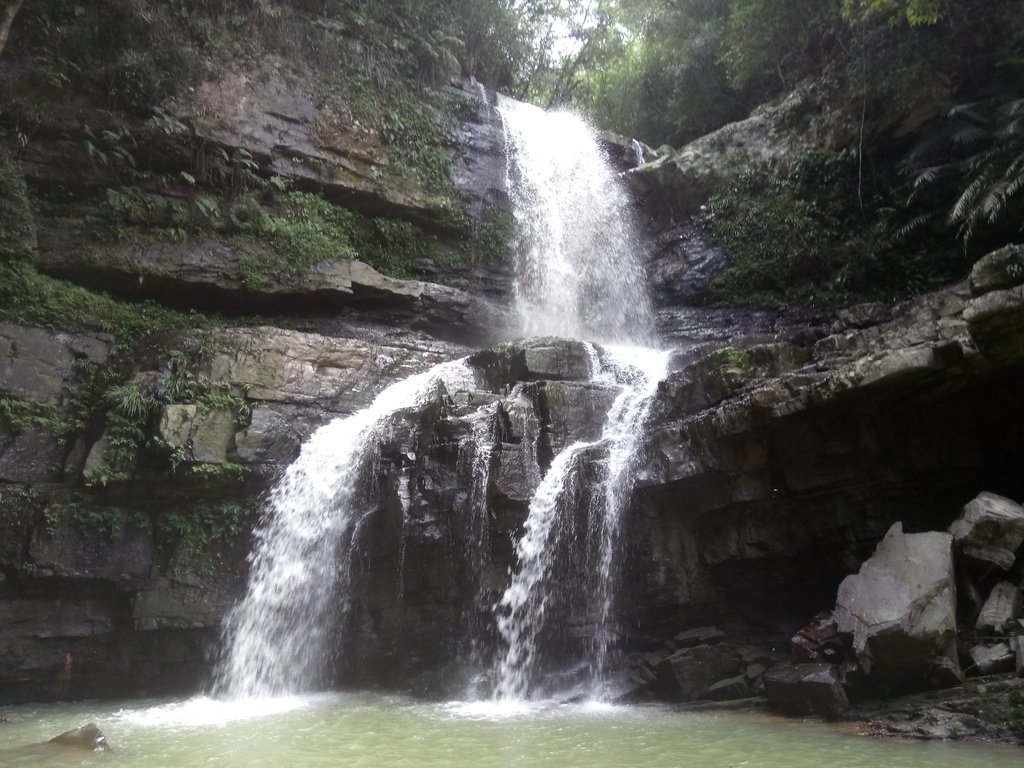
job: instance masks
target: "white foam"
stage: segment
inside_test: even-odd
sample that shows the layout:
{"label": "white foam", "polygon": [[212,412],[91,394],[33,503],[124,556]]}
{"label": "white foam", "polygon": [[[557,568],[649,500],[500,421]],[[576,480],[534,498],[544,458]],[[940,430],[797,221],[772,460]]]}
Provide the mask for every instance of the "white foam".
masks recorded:
{"label": "white foam", "polygon": [[310,707],[323,702],[327,696],[286,696],[270,698],[245,698],[230,700],[220,700],[198,695],[191,699],[163,704],[143,709],[118,711],[114,717],[118,720],[139,726],[157,728],[194,728],[218,726],[245,720],[274,716]]}

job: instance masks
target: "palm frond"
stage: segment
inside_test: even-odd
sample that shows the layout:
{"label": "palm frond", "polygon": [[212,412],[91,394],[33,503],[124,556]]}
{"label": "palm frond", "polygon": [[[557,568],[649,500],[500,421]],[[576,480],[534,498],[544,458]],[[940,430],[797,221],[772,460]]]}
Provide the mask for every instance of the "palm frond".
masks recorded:
{"label": "palm frond", "polygon": [[912,234],[923,227],[925,224],[934,218],[934,213],[927,213],[918,216],[912,219],[895,233],[895,240],[903,240],[907,238]]}
{"label": "palm frond", "polygon": [[946,117],[953,118],[965,118],[980,124],[985,125],[989,124],[988,120],[978,109],[980,102],[973,102],[964,104],[956,105],[949,110]]}
{"label": "palm frond", "polygon": [[975,202],[984,189],[986,180],[985,176],[979,176],[973,180],[961,194],[951,210],[948,221],[952,224],[965,220],[969,215],[975,204]]}
{"label": "palm frond", "polygon": [[952,136],[953,143],[962,146],[969,146],[981,143],[991,139],[991,132],[987,129],[972,125],[967,125],[956,131]]}

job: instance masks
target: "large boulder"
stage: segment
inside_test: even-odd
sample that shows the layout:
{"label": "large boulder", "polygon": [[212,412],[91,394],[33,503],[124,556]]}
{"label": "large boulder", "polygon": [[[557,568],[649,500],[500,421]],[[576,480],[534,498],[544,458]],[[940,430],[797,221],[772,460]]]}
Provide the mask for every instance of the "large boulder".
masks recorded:
{"label": "large boulder", "polygon": [[685,648],[662,660],[655,668],[656,679],[655,686],[664,697],[671,700],[690,701],[707,697],[713,685],[722,680],[736,677],[741,671],[741,663],[737,655],[725,645],[700,645],[690,648]]}
{"label": "large boulder", "polygon": [[826,663],[809,663],[792,665],[779,665],[765,673],[763,678],[766,692],[771,706],[789,714],[802,715],[817,715],[829,718],[838,718],[849,706],[847,695],[840,681],[836,667]]}
{"label": "large boulder", "polygon": [[993,493],[983,492],[965,506],[961,515],[949,528],[955,542],[963,554],[971,558],[995,565],[1005,572],[1014,565],[1016,551],[1024,541],[1024,507],[1011,500]]}
{"label": "large boulder", "polygon": [[952,536],[943,532],[904,534],[901,523],[895,523],[857,574],[849,576],[840,584],[834,617],[839,632],[850,637],[859,672],[870,686],[883,689],[907,689],[937,687],[962,679],[956,651],[956,597],[952,553]]}

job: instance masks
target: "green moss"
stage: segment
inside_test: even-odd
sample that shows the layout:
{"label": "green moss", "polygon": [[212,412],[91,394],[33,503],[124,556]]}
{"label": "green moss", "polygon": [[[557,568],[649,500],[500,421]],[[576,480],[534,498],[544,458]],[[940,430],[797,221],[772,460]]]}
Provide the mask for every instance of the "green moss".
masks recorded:
{"label": "green moss", "polygon": [[383,116],[380,131],[386,145],[391,148],[393,157],[412,172],[425,190],[435,194],[447,195],[450,182],[451,156],[444,144],[444,131],[426,112],[420,103],[404,97],[396,101],[393,108]]}
{"label": "green moss", "polygon": [[220,319],[191,311],[186,313],[174,311],[151,302],[136,303],[119,301],[101,293],[95,293],[79,286],[38,273],[32,265],[24,262],[0,263],[0,318],[23,324],[69,331],[99,331],[110,333],[119,349],[127,349],[144,336],[168,329],[203,327],[222,324]]}
{"label": "green moss", "polygon": [[95,536],[112,541],[121,541],[129,530],[133,529],[153,539],[159,549],[173,553],[177,565],[187,565],[210,543],[233,544],[248,531],[257,514],[258,507],[255,503],[238,501],[202,502],[191,506],[186,510],[177,508],[152,510],[131,506],[105,504],[84,496],[78,496],[66,501],[50,503],[43,511],[43,521],[47,535],[53,537],[61,526],[70,525],[86,536]]}
{"label": "green moss", "polygon": [[467,249],[467,257],[470,264],[496,264],[508,261],[511,257],[514,228],[514,218],[508,209],[492,205],[478,221],[471,223]]}

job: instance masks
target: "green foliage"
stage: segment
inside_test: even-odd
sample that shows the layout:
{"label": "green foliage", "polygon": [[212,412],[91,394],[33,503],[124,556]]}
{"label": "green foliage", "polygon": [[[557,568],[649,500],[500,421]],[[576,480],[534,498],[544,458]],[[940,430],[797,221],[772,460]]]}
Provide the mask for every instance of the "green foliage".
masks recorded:
{"label": "green foliage", "polygon": [[426,190],[435,193],[445,193],[449,183],[451,157],[443,145],[444,134],[436,122],[414,105],[407,102],[398,104],[396,109],[387,112],[381,123],[381,135],[385,143],[394,149],[397,159],[412,171]]}
{"label": "green foliage", "polygon": [[478,220],[474,220],[470,226],[470,236],[467,248],[470,265],[503,263],[510,258],[514,231],[514,220],[512,214],[505,208],[492,206]]}
{"label": "green foliage", "polygon": [[168,329],[210,326],[216,323],[213,318],[193,312],[183,313],[170,310],[150,302],[134,303],[118,301],[103,294],[95,293],[67,282],[39,274],[30,264],[23,262],[0,263],[0,318],[23,324],[69,331],[102,331],[112,334],[119,349],[126,349],[144,336]]}
{"label": "green foliage", "polygon": [[0,133],[0,223],[0,262],[23,257],[30,253],[34,246],[36,236],[34,216],[24,179],[19,168],[4,146],[4,136]]}
{"label": "green foliage", "polygon": [[198,558],[210,544],[233,545],[249,531],[256,517],[257,507],[251,503],[226,501],[215,503],[202,503],[192,506],[187,510],[171,509],[157,515],[153,524],[153,536],[159,548],[173,553],[172,569],[178,571],[205,567]]}
{"label": "green foliage", "polygon": [[954,4],[954,0],[843,0],[843,16],[854,23],[862,23],[878,17],[889,19],[894,23],[901,18],[906,20],[911,26],[936,24],[945,16]]}
{"label": "green foliage", "polygon": [[[948,223],[957,228],[958,235],[967,244],[980,228],[999,239],[998,226],[1004,221],[1010,226],[1000,241],[989,238],[984,247],[992,248],[1018,236],[1021,217],[1024,212],[1024,120],[1024,99],[1012,97],[997,97],[979,102],[956,106],[913,150],[904,165],[905,172],[912,176],[911,202],[922,196],[933,206],[940,205],[948,209]],[[925,214],[914,219],[904,229],[904,235],[914,231],[931,217]]]}
{"label": "green foliage", "polygon": [[84,423],[75,411],[63,412],[54,405],[30,401],[8,395],[0,394],[0,423],[14,432],[19,433],[31,427],[40,427],[46,430],[62,444],[67,445],[73,436],[83,429]]}
{"label": "green foliage", "polygon": [[106,486],[110,483],[128,480],[135,475],[139,461],[144,449],[153,445],[153,439],[148,427],[148,419],[144,418],[135,419],[127,417],[116,411],[108,411],[106,415],[104,436],[106,440],[102,457],[99,463],[83,474],[83,480],[86,486]]}
{"label": "green foliage", "polygon": [[748,376],[753,368],[753,364],[749,353],[744,350],[734,347],[725,347],[713,351],[708,357],[706,361],[709,371],[723,383],[729,383],[742,380]]}
{"label": "green foliage", "polygon": [[84,500],[51,503],[44,509],[45,530],[51,538],[62,525],[70,525],[86,536],[96,536],[113,541],[122,541],[128,528],[135,528],[147,533],[152,532],[152,523],[149,515],[140,510],[111,505],[102,505]]}
{"label": "green foliage", "polygon": [[721,59],[727,69],[731,83],[740,88],[754,85],[761,89],[770,89],[768,84],[776,80],[783,89],[793,86],[798,79],[811,71],[821,57],[817,47],[828,31],[839,26],[839,13],[835,3],[816,0],[730,0]]}
{"label": "green foliage", "polygon": [[160,549],[173,551],[179,565],[190,565],[196,556],[210,543],[233,544],[249,530],[257,512],[254,504],[231,501],[201,503],[190,506],[188,510],[174,508],[153,510],[99,503],[86,497],[48,504],[43,513],[45,530],[51,538],[62,525],[70,525],[86,536],[96,536],[113,541],[121,541],[129,530],[133,529],[153,538]]}
{"label": "green foliage", "polygon": [[711,198],[709,232],[712,240],[724,248],[729,259],[728,269],[711,284],[712,301],[755,306],[777,306],[794,303],[831,306],[869,300],[887,300],[931,289],[955,278],[965,264],[955,251],[935,240],[899,241],[892,237],[900,211],[893,198],[899,190],[887,177],[871,180],[863,212],[857,203],[860,180],[855,161],[822,153],[807,155],[791,178],[777,179],[749,176],[732,183]]}
{"label": "green foliage", "polygon": [[156,401],[150,393],[144,392],[140,381],[135,380],[110,388],[104,395],[104,400],[120,415],[131,421],[145,421],[156,407]]}

